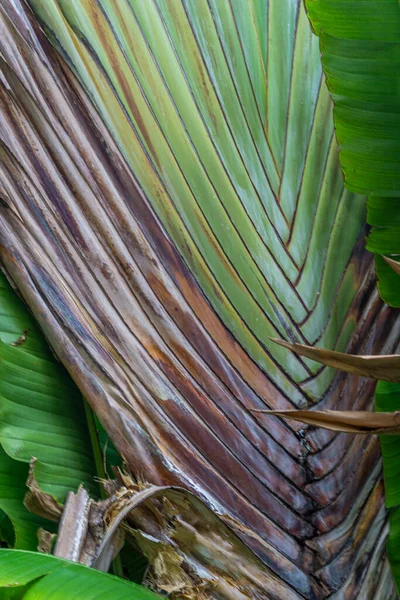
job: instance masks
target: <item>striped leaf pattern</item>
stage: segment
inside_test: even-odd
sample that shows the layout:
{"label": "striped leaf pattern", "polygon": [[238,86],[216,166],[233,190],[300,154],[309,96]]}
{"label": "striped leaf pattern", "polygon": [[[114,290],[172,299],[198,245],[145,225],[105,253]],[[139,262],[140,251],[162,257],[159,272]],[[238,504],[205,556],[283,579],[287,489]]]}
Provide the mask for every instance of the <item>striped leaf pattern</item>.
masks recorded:
{"label": "striped leaf pattern", "polygon": [[[392,352],[397,342],[393,313],[378,301],[370,255],[364,250],[365,198],[344,190],[333,126],[331,101],[322,75],[317,38],[313,36],[301,1],[291,0],[29,0],[34,17],[19,0],[4,0],[0,6],[2,67],[0,148],[3,184],[0,226],[2,262],[34,313],[56,351],[92,405],[114,443],[137,476],[156,484],[181,484],[200,495],[233,528],[265,565],[265,578],[259,588],[259,598],[368,598],[379,589],[387,599],[396,597],[384,553],[386,526],[377,440],[308,429],[253,413],[250,409],[306,407],[317,402],[321,408],[369,408],[373,384],[335,372],[292,354],[270,341],[269,336],[356,353]],[[60,59],[39,30],[39,22],[58,51]]]}

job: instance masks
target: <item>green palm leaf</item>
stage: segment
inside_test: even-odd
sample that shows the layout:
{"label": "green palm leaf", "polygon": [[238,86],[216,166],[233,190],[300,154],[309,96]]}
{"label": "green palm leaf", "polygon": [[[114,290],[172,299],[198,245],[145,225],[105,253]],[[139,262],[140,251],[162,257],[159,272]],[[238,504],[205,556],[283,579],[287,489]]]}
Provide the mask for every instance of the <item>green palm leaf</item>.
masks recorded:
{"label": "green palm leaf", "polygon": [[[386,534],[377,443],[304,429],[254,414],[251,409],[303,407],[318,401],[322,407],[369,408],[373,387],[298,357],[287,360],[287,352],[268,338],[280,336],[295,342],[357,352],[391,351],[398,342],[392,313],[377,298],[370,256],[364,250],[365,198],[344,189],[334,134],[331,100],[322,75],[317,38],[312,35],[302,3],[295,1],[132,0],[30,1],[35,17],[17,0],[7,0],[1,12],[3,71],[1,148],[4,194],[0,230],[4,243],[1,259],[55,350],[91,404],[117,448],[137,477],[158,484],[181,484],[203,497],[229,524],[264,563],[270,598],[322,598],[331,594],[368,597],[380,588],[387,599],[395,594],[382,553]],[[204,577],[205,549],[200,562],[182,561],[192,577]],[[181,549],[185,557],[198,550],[195,537],[186,537]],[[154,535],[154,516],[140,521],[144,535]],[[36,17],[65,60],[60,59],[37,26]],[[177,523],[166,530],[175,545]],[[210,530],[200,540],[210,542]]]}
{"label": "green palm leaf", "polygon": [[[59,598],[95,600],[110,598],[114,600],[123,600],[127,599],[138,600],[156,600],[159,596],[144,588],[135,584],[75,563],[47,555],[15,550],[0,550],[0,561],[1,565],[0,582],[1,598],[20,598],[26,600],[58,600]],[[14,595],[5,595],[13,589]]]}
{"label": "green palm leaf", "polygon": [[[370,195],[368,206],[368,221],[373,228],[368,238],[367,249],[380,255],[400,255],[400,219],[400,143],[399,139],[400,125],[400,98],[398,81],[400,65],[400,8],[397,0],[343,2],[339,0],[307,1],[310,19],[320,39],[323,67],[335,105],[335,122],[337,137],[341,149],[340,157],[348,189]],[[400,279],[378,255],[376,264],[379,280],[379,289],[384,300],[393,306],[400,307]]]}

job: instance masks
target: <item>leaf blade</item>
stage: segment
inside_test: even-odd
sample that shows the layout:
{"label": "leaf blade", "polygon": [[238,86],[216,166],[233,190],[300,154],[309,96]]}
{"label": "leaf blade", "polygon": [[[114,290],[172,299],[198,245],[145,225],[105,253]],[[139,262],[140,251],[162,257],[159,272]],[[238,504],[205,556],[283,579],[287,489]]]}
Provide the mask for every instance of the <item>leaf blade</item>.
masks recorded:
{"label": "leaf blade", "polygon": [[147,600],[154,600],[160,597],[148,589],[101,572],[52,556],[15,550],[11,551],[0,549],[0,561],[1,565],[0,588],[23,586],[32,582],[23,597],[27,599],[43,600],[52,598],[56,599],[62,596],[77,600],[84,593],[87,599],[103,598],[112,596],[116,600],[131,598]]}

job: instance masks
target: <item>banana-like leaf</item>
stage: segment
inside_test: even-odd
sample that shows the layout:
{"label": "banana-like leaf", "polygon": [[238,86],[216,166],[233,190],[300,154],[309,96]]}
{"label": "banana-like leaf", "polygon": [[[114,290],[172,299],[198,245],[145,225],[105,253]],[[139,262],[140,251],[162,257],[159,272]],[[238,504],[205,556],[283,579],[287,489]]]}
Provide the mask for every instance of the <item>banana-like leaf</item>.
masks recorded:
{"label": "banana-like leaf", "polygon": [[13,547],[15,542],[15,531],[12,523],[9,517],[4,511],[0,509],[0,542],[7,547]]}
{"label": "banana-like leaf", "polygon": [[[400,555],[399,551],[400,537],[400,460],[400,437],[394,436],[380,435],[380,442],[383,459],[385,488],[385,500],[386,506],[390,509],[390,526],[387,546],[389,559],[398,590],[400,590]],[[394,410],[398,410],[400,406],[400,385],[395,383],[379,382],[377,387],[376,396],[376,410],[384,412]]]}
{"label": "banana-like leaf", "polygon": [[[400,255],[400,98],[398,80],[400,65],[400,6],[398,0],[357,0],[350,2],[339,0],[306,0],[308,14],[315,30],[320,39],[323,67],[335,105],[335,127],[340,149],[340,158],[348,189],[370,195],[368,206],[368,223],[374,227],[368,237],[367,249],[380,255]],[[379,255],[376,262],[380,292],[385,301],[396,307],[400,307],[400,281]]]}
{"label": "banana-like leaf", "polygon": [[[29,466],[19,461],[14,460],[7,455],[0,446],[0,507],[4,516],[8,517],[12,528],[6,525],[5,540],[9,546],[29,550],[36,550],[38,543],[38,530],[41,526],[47,530],[54,531],[54,524],[33,514],[26,509],[24,505],[24,500],[27,490],[26,482],[28,475]],[[0,525],[0,531],[3,532],[3,522]],[[0,539],[4,539],[0,532]]]}
{"label": "banana-like leaf", "polygon": [[0,552],[0,598],[9,598],[5,595],[12,587],[14,592],[13,598],[18,598],[26,600],[58,600],[63,597],[69,600],[97,600],[109,598],[113,600],[156,600],[161,597],[147,589],[127,581],[75,563],[48,555],[16,550],[2,550]]}
{"label": "banana-like leaf", "polygon": [[[384,464],[385,498],[386,505],[390,508],[400,506],[400,438],[396,436],[385,436],[380,436],[380,441]],[[400,409],[400,384],[381,382],[377,385],[376,398],[376,409],[379,415],[385,414]],[[397,575],[399,578],[400,572]]]}
{"label": "banana-like leaf", "polygon": [[[271,341],[269,336],[361,354],[391,353],[398,347],[398,322],[377,296],[371,258],[364,250],[365,199],[344,189],[334,134],[331,100],[322,75],[318,46],[300,0],[245,1],[189,0],[30,0],[33,16],[21,0],[5,0],[0,7],[1,87],[0,91],[2,192],[0,227],[2,264],[35,315],[55,351],[89,401],[115,445],[137,477],[161,485],[179,484],[198,494],[223,517],[266,566],[269,598],[372,597],[378,589],[388,600],[396,595],[383,554],[386,531],[378,446],[373,439],[310,431],[253,413],[252,409],[306,407],[318,401],[320,408],[369,409],[374,384],[320,367],[301,357],[293,357]],[[192,576],[201,578],[203,555],[185,564]],[[145,537],[158,523],[149,513],[140,521]],[[59,51],[61,59],[42,34],[37,19]],[[196,536],[184,535],[196,553]],[[202,531],[203,542],[212,537],[212,528]],[[243,583],[240,597],[251,594]],[[164,519],[172,518],[164,505]]]}
{"label": "banana-like leaf", "polygon": [[398,590],[400,586],[400,562],[399,555],[400,531],[400,507],[397,506],[390,511],[389,520],[390,526],[387,544],[387,551],[393,575],[397,584]]}
{"label": "banana-like leaf", "polygon": [[41,489],[63,502],[67,492],[82,483],[90,490],[95,491],[94,476],[95,470],[81,394],[63,368],[50,353],[48,345],[28,310],[10,287],[2,274],[0,275],[0,476],[0,508],[8,515],[15,529],[15,545],[19,548],[34,550],[38,546],[37,529],[41,526],[52,530],[54,526],[30,513],[24,506],[24,498],[28,490],[27,483],[30,460],[35,456],[34,476]]}

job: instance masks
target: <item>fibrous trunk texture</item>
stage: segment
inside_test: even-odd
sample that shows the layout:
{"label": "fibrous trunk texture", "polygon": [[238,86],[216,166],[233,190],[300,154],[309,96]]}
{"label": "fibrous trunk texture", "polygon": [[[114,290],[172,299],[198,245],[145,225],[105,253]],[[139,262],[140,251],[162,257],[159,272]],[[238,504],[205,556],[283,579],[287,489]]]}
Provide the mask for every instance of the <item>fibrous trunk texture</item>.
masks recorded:
{"label": "fibrous trunk texture", "polygon": [[[364,199],[344,192],[332,127],[326,136],[318,124],[331,119],[330,101],[319,70],[312,83],[294,80],[292,92],[322,112],[314,125],[301,116],[288,127],[286,155],[271,132],[278,185],[271,180],[271,231],[278,241],[262,254],[234,267],[231,252],[245,253],[246,243],[234,230],[245,222],[245,215],[233,224],[221,209],[224,193],[214,181],[213,164],[225,170],[225,157],[218,149],[208,165],[200,147],[189,156],[193,169],[202,167],[215,203],[208,215],[203,208],[185,205],[184,192],[205,198],[185,171],[183,154],[181,171],[169,176],[167,160],[175,160],[172,134],[165,131],[148,88],[159,74],[137,66],[135,93],[129,76],[113,62],[128,33],[114,27],[111,38],[102,36],[109,3],[83,1],[82,29],[88,18],[104,47],[105,60],[72,25],[66,63],[50,45],[27,6],[18,0],[0,1],[0,114],[1,203],[0,208],[1,260],[7,275],[28,304],[57,354],[73,377],[137,479],[156,485],[181,485],[202,498],[242,540],[264,566],[262,583],[256,588],[242,576],[234,597],[230,585],[215,592],[216,597],[291,599],[395,598],[395,593],[385,554],[386,520],[378,439],[318,430],[255,413],[250,409],[306,407],[317,401],[319,409],[370,409],[373,401],[373,382],[322,368],[270,343],[267,334],[359,353],[392,353],[399,341],[394,316],[378,299],[371,256],[364,249]],[[189,37],[196,28],[193,3],[174,0],[168,3],[148,1],[129,4],[134,19],[140,20],[140,11],[151,6],[170,37],[166,41],[196,46],[190,68],[204,87],[205,103],[198,105],[198,133],[182,113],[175,129],[196,144],[196,135],[208,138],[212,127],[217,141],[234,129],[233,114],[221,103],[213,69],[213,45],[202,44],[200,32],[185,42],[185,29],[173,31],[187,17]],[[218,572],[218,557],[211,529],[203,526],[200,517],[169,541],[189,556],[191,543],[215,553],[214,568]],[[300,169],[288,151],[303,145],[304,165],[313,142],[313,156],[325,156],[320,171],[308,164],[303,176],[285,178],[285,169]],[[303,38],[303,55],[319,57],[300,4],[292,1],[294,19]],[[40,14],[58,6],[60,27],[67,27],[66,14],[75,3],[31,2]],[[295,221],[302,202],[301,181],[320,178],[320,187],[309,192],[304,221]],[[94,86],[88,93],[73,73],[81,59]],[[228,150],[242,161],[246,178],[252,171],[240,140]],[[143,535],[155,533],[154,513],[148,512],[138,523]],[[218,12],[226,3],[212,3],[214,20],[206,26],[220,32]],[[235,81],[235,67],[226,48],[221,59]],[[232,169],[229,193],[241,195],[240,182]],[[197,550],[197,576],[201,582],[202,570],[202,550]],[[249,143],[262,145],[252,137],[251,123],[244,120]],[[281,98],[286,116],[291,111],[289,94]],[[149,130],[143,116],[146,101],[153,129]],[[108,61],[118,77],[113,82],[104,65]],[[119,129],[111,119],[119,114],[126,116]],[[247,303],[241,299],[260,283],[262,292],[249,293]],[[236,33],[247,61],[240,25]],[[165,137],[165,157],[156,143]],[[118,0],[114,6],[128,10],[125,0]],[[195,84],[179,78],[176,87]],[[140,169],[135,167],[140,151],[144,153]],[[221,223],[227,236],[215,234]],[[260,129],[269,135],[273,122]],[[103,92],[109,106],[100,105]],[[132,52],[140,43],[135,37]]]}

